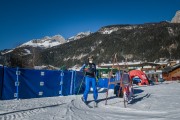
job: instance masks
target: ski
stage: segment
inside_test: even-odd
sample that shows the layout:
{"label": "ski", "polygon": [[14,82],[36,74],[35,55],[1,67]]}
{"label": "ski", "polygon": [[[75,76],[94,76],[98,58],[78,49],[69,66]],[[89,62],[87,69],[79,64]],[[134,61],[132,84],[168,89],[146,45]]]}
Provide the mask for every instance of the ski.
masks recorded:
{"label": "ski", "polygon": [[82,102],[88,107],[90,108],[94,108],[93,107],[89,105],[90,101],[84,101],[83,97],[81,97]]}
{"label": "ski", "polygon": [[91,102],[89,102],[85,103],[86,106],[90,108],[94,108],[90,105],[88,104]]}
{"label": "ski", "polygon": [[93,106],[89,105],[90,101],[84,102],[84,104],[89,108],[93,108]]}
{"label": "ski", "polygon": [[[84,101],[83,97],[81,97],[82,102],[88,107],[91,108],[97,108],[98,106],[98,102],[92,101]],[[93,102],[93,106],[89,105],[89,103],[90,103]]]}
{"label": "ski", "polygon": [[97,108],[98,107],[98,103],[94,101],[93,104],[93,106],[92,106],[88,104],[92,102],[93,101],[88,101],[84,104],[90,108]]}

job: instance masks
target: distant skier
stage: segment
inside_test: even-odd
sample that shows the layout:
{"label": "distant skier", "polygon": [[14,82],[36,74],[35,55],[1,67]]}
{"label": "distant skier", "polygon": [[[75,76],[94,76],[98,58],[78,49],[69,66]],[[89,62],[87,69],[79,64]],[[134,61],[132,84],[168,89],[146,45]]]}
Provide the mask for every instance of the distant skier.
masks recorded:
{"label": "distant skier", "polygon": [[122,78],[122,82],[121,80],[122,84],[120,85],[124,86],[122,85],[127,86],[132,85],[132,80],[131,80],[129,75],[127,71],[124,71]]}
{"label": "distant skier", "polygon": [[93,63],[93,56],[89,56],[91,57],[88,57],[88,63],[84,64],[81,69],[80,71],[84,71],[85,73],[85,86],[86,86],[82,99],[87,105],[88,92],[89,93],[91,86],[92,84],[93,89],[93,93],[94,101],[95,105],[93,106],[97,107],[97,101],[98,95],[96,83],[96,65],[97,64]]}
{"label": "distant skier", "polygon": [[130,77],[127,71],[124,71],[123,76],[122,74],[122,78],[120,84],[120,85],[123,91],[123,93],[125,89],[128,95],[128,100],[132,99],[129,97],[132,97],[133,94],[132,81],[130,78]]}

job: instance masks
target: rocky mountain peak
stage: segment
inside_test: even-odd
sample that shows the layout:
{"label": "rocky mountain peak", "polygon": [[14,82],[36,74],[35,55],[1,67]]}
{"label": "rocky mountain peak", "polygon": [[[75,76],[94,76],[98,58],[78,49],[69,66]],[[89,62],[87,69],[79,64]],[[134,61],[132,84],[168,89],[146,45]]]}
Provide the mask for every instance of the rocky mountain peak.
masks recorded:
{"label": "rocky mountain peak", "polygon": [[45,38],[39,39],[34,39],[30,41],[25,43],[18,47],[30,46],[33,47],[38,47],[47,48],[55,46],[62,44],[66,42],[64,38],[60,35],[56,35],[51,37],[47,36],[43,37]]}
{"label": "rocky mountain peak", "polygon": [[180,10],[178,10],[175,15],[171,21],[173,23],[180,23]]}

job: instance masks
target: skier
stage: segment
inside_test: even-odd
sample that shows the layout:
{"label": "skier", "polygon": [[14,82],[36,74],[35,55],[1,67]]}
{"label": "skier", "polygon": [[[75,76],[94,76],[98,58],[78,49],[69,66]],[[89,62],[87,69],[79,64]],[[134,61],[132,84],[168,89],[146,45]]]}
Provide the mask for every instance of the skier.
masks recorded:
{"label": "skier", "polygon": [[131,80],[129,75],[127,71],[124,71],[123,76],[122,74],[122,78],[120,84],[120,85],[124,93],[124,89],[127,93],[128,94],[127,98],[128,96],[128,100],[130,100],[133,94],[133,92],[132,88],[133,90],[132,85],[132,80]]}
{"label": "skier", "polygon": [[85,87],[86,85],[85,89],[82,99],[85,104],[87,104],[88,93],[89,93],[91,85],[92,85],[93,89],[94,105],[96,108],[97,106],[97,101],[98,95],[96,83],[96,65],[97,64],[93,63],[93,56],[89,56],[91,57],[88,57],[88,63],[83,65],[80,71],[84,71],[85,73]]}

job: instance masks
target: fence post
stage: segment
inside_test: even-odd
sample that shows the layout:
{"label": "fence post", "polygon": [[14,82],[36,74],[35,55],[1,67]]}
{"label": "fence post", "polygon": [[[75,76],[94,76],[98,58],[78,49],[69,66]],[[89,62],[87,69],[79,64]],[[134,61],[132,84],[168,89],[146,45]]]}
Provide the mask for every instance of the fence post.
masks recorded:
{"label": "fence post", "polygon": [[73,94],[75,94],[76,82],[76,74],[77,76],[76,71],[74,71],[75,73],[74,78],[74,82],[73,80],[74,84]]}
{"label": "fence post", "polygon": [[70,91],[70,95],[72,95],[73,87],[73,83],[74,75],[74,71],[72,69],[71,73],[72,71],[71,78]]}
{"label": "fence post", "polygon": [[63,69],[60,74],[61,78],[60,80],[60,84],[61,88],[60,86],[60,91],[59,92],[60,96],[62,96],[63,84],[63,80],[64,74]]}

